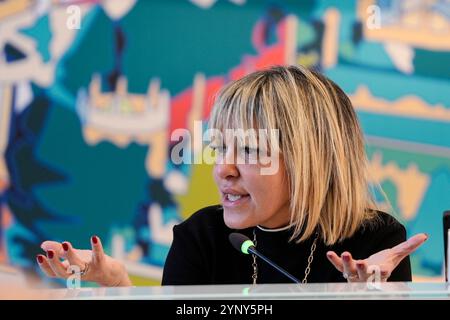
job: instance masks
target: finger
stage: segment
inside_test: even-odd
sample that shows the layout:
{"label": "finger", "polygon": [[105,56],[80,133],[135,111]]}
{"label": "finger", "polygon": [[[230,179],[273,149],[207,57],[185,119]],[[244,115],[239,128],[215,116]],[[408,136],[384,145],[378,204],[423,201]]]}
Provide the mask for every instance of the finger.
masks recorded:
{"label": "finger", "polygon": [[94,235],[94,236],[91,237],[91,243],[93,254],[93,258],[94,262],[100,264],[103,262],[105,257],[102,244],[99,237],[98,237]]}
{"label": "finger", "polygon": [[341,254],[341,259],[342,257],[343,263],[344,273],[345,273],[349,276],[356,275],[357,273],[355,262],[349,252],[345,252]]}
{"label": "finger", "polygon": [[397,258],[400,261],[407,256],[413,252],[419,247],[428,239],[428,235],[424,233],[422,233],[414,236],[394,247],[391,250]]}
{"label": "finger", "polygon": [[58,253],[59,256],[64,256],[65,253],[62,247],[61,243],[54,241],[44,241],[41,245],[41,249],[42,249],[46,252],[50,250],[52,250],[57,253]]}
{"label": "finger", "polygon": [[366,262],[364,261],[356,261],[356,267],[359,279],[364,281],[365,280],[368,278],[368,271],[367,273],[368,266]]}
{"label": "finger", "polygon": [[68,261],[69,266],[70,265],[75,265],[81,267],[79,268],[84,268],[85,264],[89,261],[83,261],[77,254],[75,250],[72,246],[71,243],[66,241],[62,243],[62,247],[65,252],[65,255]]}
{"label": "finger", "polygon": [[343,272],[343,263],[341,258],[333,251],[328,251],[326,255],[328,259],[338,271]]}
{"label": "finger", "polygon": [[390,271],[385,270],[381,270],[380,275],[381,275],[381,279],[384,281],[388,279],[390,277],[391,273]]}
{"label": "finger", "polygon": [[66,279],[69,275],[66,270],[66,269],[63,264],[60,260],[58,255],[52,250],[48,250],[47,252],[47,256],[48,262],[51,268],[56,275],[56,276],[61,278]]}
{"label": "finger", "polygon": [[56,275],[53,271],[48,262],[46,257],[43,255],[39,254],[36,258],[39,266],[41,270],[45,273],[45,275],[51,278],[57,277],[56,276]]}

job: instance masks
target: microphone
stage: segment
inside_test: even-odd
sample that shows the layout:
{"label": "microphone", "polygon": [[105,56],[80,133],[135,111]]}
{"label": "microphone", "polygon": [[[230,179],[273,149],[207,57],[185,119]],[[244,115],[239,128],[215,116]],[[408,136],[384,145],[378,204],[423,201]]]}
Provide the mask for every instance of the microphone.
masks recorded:
{"label": "microphone", "polygon": [[246,236],[242,234],[238,233],[231,233],[229,236],[229,240],[235,249],[245,254],[249,254],[250,253],[255,255],[264,261],[291,280],[296,283],[300,283],[300,281],[266,257],[256,250],[254,243]]}

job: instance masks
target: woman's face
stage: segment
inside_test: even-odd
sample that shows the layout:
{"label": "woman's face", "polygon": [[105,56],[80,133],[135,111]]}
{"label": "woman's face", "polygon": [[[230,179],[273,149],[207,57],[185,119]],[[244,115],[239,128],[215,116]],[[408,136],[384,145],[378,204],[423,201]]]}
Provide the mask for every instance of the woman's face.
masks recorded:
{"label": "woman's face", "polygon": [[214,178],[220,192],[222,205],[224,210],[224,219],[225,223],[229,228],[236,229],[242,229],[258,225],[268,228],[277,228],[288,225],[290,219],[289,200],[289,190],[284,162],[280,154],[278,169],[272,175],[261,174],[261,169],[265,166],[260,163],[254,164],[241,164],[237,163],[236,158],[230,148],[225,145],[222,151],[222,160],[216,162],[214,169]]}

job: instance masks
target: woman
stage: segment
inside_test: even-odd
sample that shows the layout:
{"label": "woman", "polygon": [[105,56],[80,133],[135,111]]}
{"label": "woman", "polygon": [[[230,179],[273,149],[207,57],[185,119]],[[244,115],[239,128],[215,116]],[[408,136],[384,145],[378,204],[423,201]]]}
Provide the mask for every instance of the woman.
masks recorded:
{"label": "woman", "polygon": [[[213,175],[222,197],[222,205],[204,208],[174,228],[174,239],[165,264],[162,285],[257,283],[276,283],[292,281],[254,256],[240,253],[230,246],[228,235],[236,230],[254,240],[258,250],[303,282],[354,282],[371,281],[375,275],[382,281],[411,281],[411,269],[408,255],[426,241],[427,235],[419,234],[406,241],[406,229],[391,216],[377,210],[369,190],[366,159],[362,134],[356,115],[349,99],[337,85],[322,75],[303,68],[290,66],[255,72],[227,85],[218,96],[210,120],[210,127],[216,129],[210,146],[218,153]],[[95,236],[91,238],[92,250],[76,250],[68,243],[44,242],[41,247],[48,253],[37,257],[39,265],[48,276],[66,278],[69,265],[79,266],[84,272],[82,279],[106,286],[126,286],[131,284],[123,265],[104,254],[100,240]],[[257,135],[235,135],[236,132],[257,132]],[[275,170],[265,170],[275,162]]]}

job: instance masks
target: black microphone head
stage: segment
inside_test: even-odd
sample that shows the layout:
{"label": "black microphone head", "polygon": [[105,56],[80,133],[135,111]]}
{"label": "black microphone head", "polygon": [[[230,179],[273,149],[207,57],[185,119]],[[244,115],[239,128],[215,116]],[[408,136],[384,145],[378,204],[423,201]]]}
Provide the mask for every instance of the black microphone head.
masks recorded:
{"label": "black microphone head", "polygon": [[240,233],[231,233],[229,236],[229,240],[235,249],[243,253],[248,254],[248,248],[253,247],[254,247],[254,243],[246,236]]}

